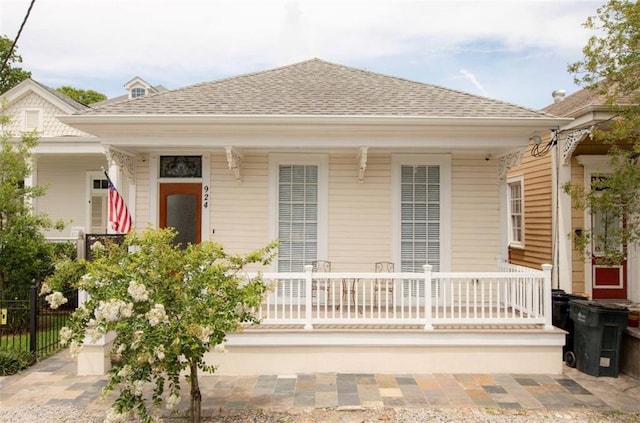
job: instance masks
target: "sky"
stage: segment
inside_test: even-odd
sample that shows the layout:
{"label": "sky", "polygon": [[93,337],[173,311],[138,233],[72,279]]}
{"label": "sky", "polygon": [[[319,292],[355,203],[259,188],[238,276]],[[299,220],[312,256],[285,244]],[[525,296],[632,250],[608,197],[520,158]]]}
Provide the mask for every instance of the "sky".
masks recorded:
{"label": "sky", "polygon": [[[579,90],[567,70],[568,64],[582,59],[582,49],[592,34],[581,25],[607,0],[469,0],[111,0],[36,0],[19,40],[17,52],[23,59],[22,68],[31,71],[34,79],[53,88],[65,85],[102,92],[110,97],[125,94],[124,84],[137,75],[152,85],[162,85],[169,89],[284,66],[313,58],[462,91],[536,109],[552,104],[551,91],[564,88],[568,94]],[[14,39],[32,0],[0,0],[0,34]]]}

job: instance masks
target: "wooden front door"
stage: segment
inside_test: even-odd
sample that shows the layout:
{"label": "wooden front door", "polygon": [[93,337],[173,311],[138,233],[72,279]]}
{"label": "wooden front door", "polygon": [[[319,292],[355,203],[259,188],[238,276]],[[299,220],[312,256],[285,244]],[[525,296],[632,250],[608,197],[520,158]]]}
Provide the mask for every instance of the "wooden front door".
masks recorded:
{"label": "wooden front door", "polygon": [[159,191],[160,195],[160,219],[159,226],[162,228],[171,227],[175,228],[178,233],[176,237],[175,242],[182,245],[183,247],[190,243],[199,243],[201,240],[202,183],[161,183]]}
{"label": "wooden front door", "polygon": [[591,263],[592,275],[592,295],[594,299],[627,299],[627,293],[626,260],[619,265],[613,266],[606,265],[601,262],[602,252],[607,239],[606,234],[614,225],[619,227],[621,223],[619,219],[615,219],[603,213],[594,213],[591,215],[592,241],[592,259]]}

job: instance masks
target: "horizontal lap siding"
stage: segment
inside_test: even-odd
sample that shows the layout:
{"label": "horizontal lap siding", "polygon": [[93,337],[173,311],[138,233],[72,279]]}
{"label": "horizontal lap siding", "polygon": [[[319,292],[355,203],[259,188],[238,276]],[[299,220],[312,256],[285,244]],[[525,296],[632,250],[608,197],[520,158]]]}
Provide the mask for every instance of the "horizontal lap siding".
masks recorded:
{"label": "horizontal lap siding", "polygon": [[69,236],[71,226],[89,227],[85,221],[85,214],[87,209],[86,186],[86,171],[98,171],[107,164],[104,156],[82,156],[68,157],[57,156],[55,157],[40,157],[37,162],[37,185],[48,186],[45,196],[36,199],[37,211],[45,213],[53,220],[62,219],[66,225],[64,231],[49,231],[44,234],[48,236]]}
{"label": "horizontal lap siding", "polygon": [[[585,279],[585,262],[583,257],[578,250],[572,248],[572,292],[577,293],[586,292]],[[584,168],[579,164],[575,158],[571,158],[571,184],[578,186],[584,186]],[[573,229],[585,227],[584,216],[584,211],[573,208],[571,217],[572,223],[571,225]],[[568,236],[568,234],[559,234],[562,236]]]}
{"label": "horizontal lap siding", "polygon": [[267,154],[248,154],[243,157],[240,167],[242,183],[236,182],[234,174],[229,170],[226,156],[222,153],[211,154],[211,194],[210,221],[211,239],[222,244],[229,253],[239,253],[243,254],[265,246],[269,242],[268,235],[268,211],[269,207],[268,172],[268,159]]}
{"label": "horizontal lap siding", "polygon": [[391,156],[387,154],[383,155],[368,154],[363,184],[358,182],[359,164],[353,152],[340,154],[331,154],[329,161],[329,242],[328,249],[333,271],[374,271],[374,262],[379,261],[392,261],[391,238],[391,217],[392,213],[391,196]]}
{"label": "horizontal lap siding", "polygon": [[524,225],[525,229],[524,240],[524,249],[516,248],[510,248],[509,258],[512,263],[537,269],[543,264],[552,262],[552,178],[551,155],[548,154],[542,157],[532,157],[529,147],[523,155],[522,166],[512,168],[509,173],[509,177],[524,175]]}
{"label": "horizontal lap siding", "polygon": [[500,208],[499,185],[496,160],[487,161],[482,157],[475,155],[454,155],[452,159],[452,223],[452,271],[495,271],[495,259],[500,250]]}
{"label": "horizontal lap siding", "polygon": [[136,165],[136,202],[134,227],[139,231],[146,229],[151,219],[150,213],[149,178],[149,157],[147,153],[143,155],[138,155]]}

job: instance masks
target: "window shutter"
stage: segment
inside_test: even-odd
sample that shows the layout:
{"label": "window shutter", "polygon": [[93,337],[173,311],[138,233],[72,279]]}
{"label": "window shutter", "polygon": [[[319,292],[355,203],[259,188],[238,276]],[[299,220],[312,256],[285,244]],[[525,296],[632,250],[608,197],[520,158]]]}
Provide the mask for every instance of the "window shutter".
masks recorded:
{"label": "window shutter", "polygon": [[[278,195],[278,237],[280,241],[278,256],[278,272],[297,272],[304,271],[304,266],[317,259],[318,245],[318,165],[279,165]],[[292,284],[296,287],[301,285]]]}
{"label": "window shutter", "polygon": [[[428,264],[433,266],[433,271],[440,271],[440,166],[413,165],[401,165],[401,247],[401,271],[412,272],[423,272],[423,265]],[[404,288],[405,295],[415,296],[422,293],[417,292],[417,281],[406,281]]]}

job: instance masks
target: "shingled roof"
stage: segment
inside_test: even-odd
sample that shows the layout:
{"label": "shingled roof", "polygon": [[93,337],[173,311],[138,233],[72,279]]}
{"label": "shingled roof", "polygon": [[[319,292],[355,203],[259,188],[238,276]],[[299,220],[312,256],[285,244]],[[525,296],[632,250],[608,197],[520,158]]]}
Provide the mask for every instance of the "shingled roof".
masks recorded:
{"label": "shingled roof", "polygon": [[331,63],[318,59],[311,59],[306,61],[269,70],[197,84],[174,90],[109,104],[80,113],[86,115],[216,115],[225,116],[242,115],[307,116],[397,116],[472,118],[549,118],[548,114],[508,103],[436,86]]}

